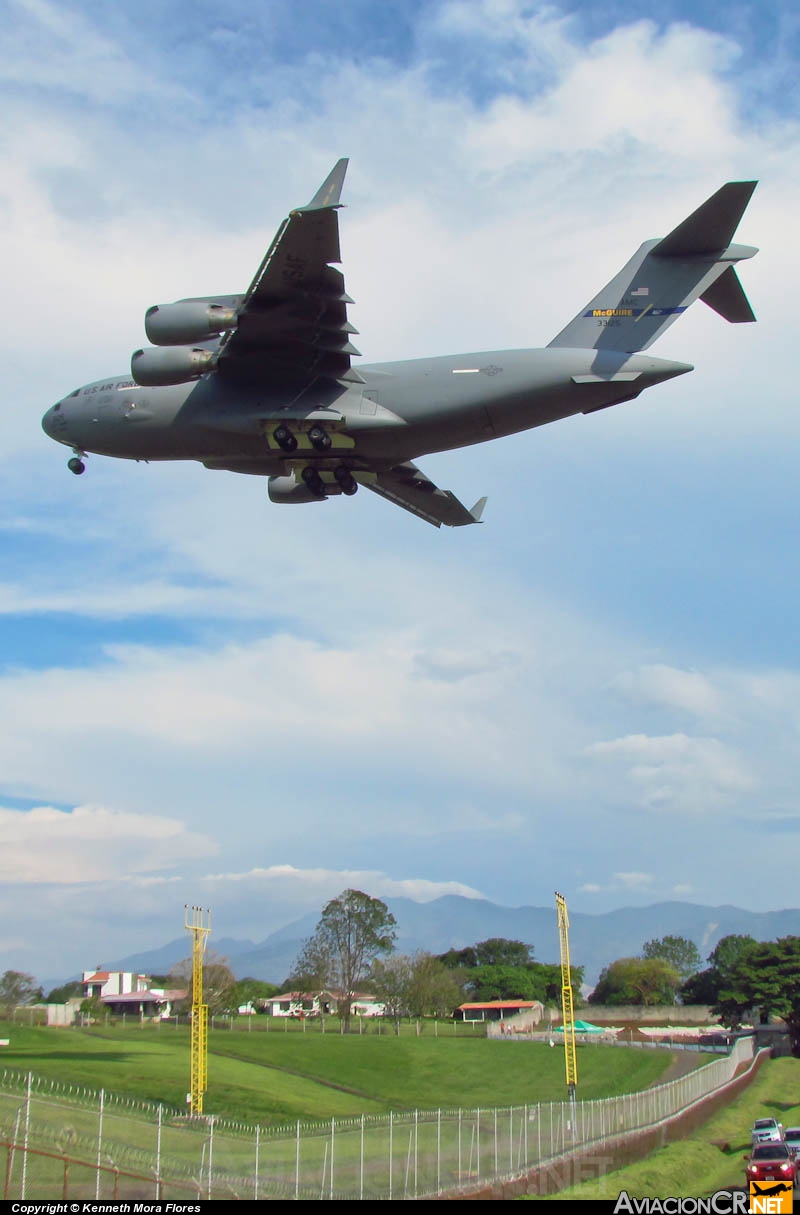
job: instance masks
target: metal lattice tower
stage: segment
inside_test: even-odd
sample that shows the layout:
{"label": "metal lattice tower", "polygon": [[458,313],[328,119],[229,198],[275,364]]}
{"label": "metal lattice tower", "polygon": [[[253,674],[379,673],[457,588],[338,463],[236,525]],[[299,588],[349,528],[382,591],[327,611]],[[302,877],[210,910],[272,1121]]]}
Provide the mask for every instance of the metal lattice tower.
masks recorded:
{"label": "metal lattice tower", "polygon": [[185,905],[185,927],[193,936],[192,959],[192,998],[191,1017],[190,1112],[192,1116],[203,1114],[203,1097],[207,1087],[207,1057],[208,1005],[203,1002],[203,962],[208,936],[211,930],[211,910]]}
{"label": "metal lattice tower", "polygon": [[561,993],[564,1045],[565,1049],[566,1079],[570,1102],[574,1109],[576,1100],[577,1068],[573,998],[571,979],[568,932],[569,925],[566,900],[563,895],[555,892],[559,932],[561,967]]}

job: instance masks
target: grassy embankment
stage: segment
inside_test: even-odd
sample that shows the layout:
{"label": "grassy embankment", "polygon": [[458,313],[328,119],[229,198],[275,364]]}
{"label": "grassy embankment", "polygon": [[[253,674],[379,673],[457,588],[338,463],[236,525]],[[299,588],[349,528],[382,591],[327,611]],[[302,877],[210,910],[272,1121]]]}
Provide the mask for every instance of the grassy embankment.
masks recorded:
{"label": "grassy embankment", "polygon": [[[298,1119],[418,1109],[494,1107],[565,1099],[563,1054],[544,1045],[471,1038],[283,1033],[245,1033],[218,1029],[209,1032],[209,1086],[205,1101],[205,1112],[264,1125]],[[11,1045],[0,1052],[0,1066],[184,1109],[189,1069],[189,1035],[186,1026],[139,1026],[75,1029],[36,1029],[0,1022],[0,1037],[10,1037]],[[589,1099],[636,1091],[659,1081],[673,1057],[667,1052],[631,1050],[595,1045],[578,1047],[582,1098]],[[710,1056],[697,1056],[698,1064],[707,1062]]]}
{"label": "grassy embankment", "polygon": [[631,1197],[708,1196],[717,1190],[743,1186],[745,1179],[744,1155],[750,1150],[750,1127],[757,1117],[775,1116],[784,1126],[800,1125],[800,1059],[783,1058],[766,1062],[751,1085],[725,1108],[688,1137],[651,1153],[646,1159],[609,1174],[603,1179],[582,1184],[548,1197],[548,1201],[555,1199],[576,1200],[615,1197],[623,1189]]}

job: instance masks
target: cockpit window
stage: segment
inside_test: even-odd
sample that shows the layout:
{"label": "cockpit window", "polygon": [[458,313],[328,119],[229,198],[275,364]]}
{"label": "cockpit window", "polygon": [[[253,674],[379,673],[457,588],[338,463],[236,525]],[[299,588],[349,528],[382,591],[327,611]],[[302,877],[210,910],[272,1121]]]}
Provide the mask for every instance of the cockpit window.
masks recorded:
{"label": "cockpit window", "polygon": [[80,388],[79,388],[75,390],[70,394],[70,398],[72,398],[76,397],[80,394],[81,390]]}
{"label": "cockpit window", "polygon": [[53,411],[56,412],[60,411],[61,407],[61,402],[59,402],[53,407]]}

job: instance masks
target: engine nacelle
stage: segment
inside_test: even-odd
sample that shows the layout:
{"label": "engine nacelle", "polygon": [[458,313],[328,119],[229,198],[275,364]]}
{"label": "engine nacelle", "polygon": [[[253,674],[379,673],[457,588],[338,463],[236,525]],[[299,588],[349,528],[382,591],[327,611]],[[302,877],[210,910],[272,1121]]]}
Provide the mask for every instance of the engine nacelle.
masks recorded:
{"label": "engine nacelle", "polygon": [[304,503],[318,501],[324,501],[325,499],[312,492],[305,483],[297,481],[293,475],[286,476],[270,476],[268,482],[268,491],[269,499],[275,503]]}
{"label": "engine nacelle", "polygon": [[234,328],[237,322],[237,313],[235,309],[225,304],[216,303],[208,299],[179,301],[171,304],[151,306],[145,314],[145,330],[149,341],[157,346],[171,346],[204,341],[215,335]]}
{"label": "engine nacelle", "polygon": [[144,387],[175,385],[198,379],[204,373],[213,369],[216,361],[216,352],[189,346],[141,349],[133,353],[131,360],[131,373],[136,383]]}

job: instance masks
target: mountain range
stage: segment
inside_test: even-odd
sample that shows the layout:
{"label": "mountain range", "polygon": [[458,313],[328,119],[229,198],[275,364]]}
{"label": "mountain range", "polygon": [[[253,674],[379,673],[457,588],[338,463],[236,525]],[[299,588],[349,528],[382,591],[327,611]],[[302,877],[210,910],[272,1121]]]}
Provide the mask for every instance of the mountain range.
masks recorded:
{"label": "mountain range", "polygon": [[[670,935],[686,937],[697,945],[704,959],[721,938],[732,933],[752,935],[756,940],[771,940],[790,935],[800,935],[800,909],[754,912],[731,906],[712,907],[682,902],[664,902],[645,907],[629,907],[598,915],[570,911],[570,952],[573,965],[584,965],[586,984],[594,985],[603,967],[618,958],[639,955],[646,941]],[[533,946],[535,960],[542,962],[558,962],[560,948],[554,907],[506,907],[482,900],[450,895],[422,904],[403,897],[385,900],[397,921],[397,952],[408,953],[421,949],[437,954],[493,937],[522,940]],[[315,911],[291,922],[259,942],[231,938],[211,939],[208,946],[227,960],[239,979],[248,976],[279,984],[286,979],[306,939],[313,933],[320,915]],[[186,935],[156,948],[134,954],[106,964],[112,968],[150,974],[163,974],[190,953]]]}

